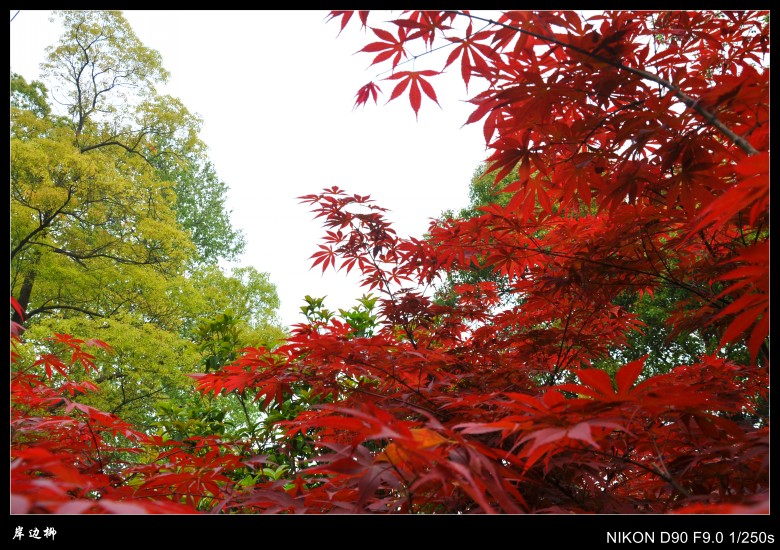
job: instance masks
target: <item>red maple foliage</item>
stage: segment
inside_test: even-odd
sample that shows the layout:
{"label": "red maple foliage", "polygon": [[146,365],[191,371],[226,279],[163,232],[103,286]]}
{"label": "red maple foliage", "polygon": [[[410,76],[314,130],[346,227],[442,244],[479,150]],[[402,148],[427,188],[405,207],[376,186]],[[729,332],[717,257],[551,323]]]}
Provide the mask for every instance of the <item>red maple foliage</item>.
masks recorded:
{"label": "red maple foliage", "polygon": [[[381,326],[371,335],[357,335],[348,322],[336,319],[297,325],[288,341],[277,350],[249,349],[231,365],[196,379],[200,392],[252,391],[264,409],[287,398],[302,385],[317,403],[283,423],[287,438],[304,435],[316,449],[292,479],[240,485],[228,473],[263,462],[227,442],[209,438],[185,442],[157,441],[112,417],[68,401],[67,383],[54,390],[43,380],[17,370],[13,382],[15,446],[11,447],[15,505],[22,511],[119,511],[119,504],[155,512],[182,506],[223,512],[616,513],[767,513],[769,488],[768,217],[769,70],[762,64],[769,51],[767,12],[607,12],[584,20],[576,12],[504,12],[493,21],[465,12],[410,11],[380,27],[370,26],[371,13],[358,16],[379,40],[365,46],[375,65],[393,70],[391,101],[406,93],[417,116],[423,95],[438,103],[433,81],[458,58],[464,84],[483,87],[470,101],[476,107],[466,123],[481,122],[496,182],[515,172],[518,178],[503,189],[509,202],[484,206],[480,216],[432,223],[426,238],[400,238],[372,199],[333,187],[301,198],[323,222],[327,232],[313,265],[359,271],[364,286],[379,293]],[[628,362],[611,375],[593,365],[627,342],[629,332],[643,329],[637,317],[615,302],[621,292],[651,293],[668,286],[686,293],[671,318],[676,331],[706,331],[719,335],[720,347],[744,346],[749,360],[738,362],[716,352],[664,373],[647,372],[643,359]],[[455,304],[438,303],[425,289],[451,270],[488,269],[506,278],[517,301],[508,307],[492,281],[457,286]],[[107,436],[124,438],[160,454],[158,460],[123,468],[113,479],[103,459]],[[436,51],[440,42],[453,45],[443,67],[400,71],[404,59],[426,60],[411,50]],[[57,399],[78,416],[34,416]],[[357,93],[357,106],[376,98],[381,86],[371,81]],[[87,368],[90,360],[77,341],[57,336]],[[41,363],[65,375],[68,366],[54,357]],[[332,12],[345,30],[352,12]],[[58,434],[45,445],[36,433]],[[46,499],[29,496],[45,488]]]}

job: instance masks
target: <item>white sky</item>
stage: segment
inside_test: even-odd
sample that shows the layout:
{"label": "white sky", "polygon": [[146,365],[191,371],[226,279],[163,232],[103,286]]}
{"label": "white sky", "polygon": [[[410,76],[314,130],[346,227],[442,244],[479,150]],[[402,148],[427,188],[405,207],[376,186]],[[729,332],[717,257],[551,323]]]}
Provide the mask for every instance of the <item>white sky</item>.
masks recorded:
{"label": "white sky", "polygon": [[[158,50],[171,77],[168,85],[158,91],[177,97],[204,120],[201,134],[220,178],[229,185],[228,205],[233,225],[244,232],[248,247],[239,263],[269,274],[281,299],[280,317],[286,326],[304,321],[300,309],[305,295],[326,296],[325,305],[333,310],[352,307],[365,291],[354,276],[309,266],[324,230],[307,207],[295,199],[335,185],[351,194],[370,195],[378,205],[391,209],[387,216],[400,236],[422,236],[431,220],[445,210],[466,206],[470,175],[486,155],[480,123],[461,127],[474,107],[464,101],[478,90],[467,93],[459,76],[459,61],[448,68],[446,76],[433,79],[441,109],[424,95],[418,123],[405,95],[384,106],[396,81],[381,82],[376,69],[367,67],[375,54],[354,52],[376,37],[360,32],[357,14],[339,38],[340,20],[325,23],[327,11],[127,11],[123,12],[143,45]],[[21,10],[10,25],[10,69],[29,81],[37,79],[45,48],[59,40],[59,25],[49,21],[49,11]],[[384,89],[378,103],[352,111],[357,90],[372,79]],[[442,69],[447,50],[436,58],[422,57],[419,68]],[[369,15],[369,25],[396,17],[398,13],[377,12]],[[398,70],[411,70],[411,62]]]}

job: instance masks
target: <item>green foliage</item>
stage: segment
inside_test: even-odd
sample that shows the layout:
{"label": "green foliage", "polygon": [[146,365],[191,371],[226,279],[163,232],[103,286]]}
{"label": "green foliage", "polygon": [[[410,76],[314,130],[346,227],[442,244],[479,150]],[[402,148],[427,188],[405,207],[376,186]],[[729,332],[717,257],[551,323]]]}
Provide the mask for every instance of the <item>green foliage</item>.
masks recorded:
{"label": "green foliage", "polygon": [[314,325],[318,323],[325,324],[329,322],[334,316],[334,312],[324,307],[324,299],[327,297],[314,298],[308,295],[303,298],[307,305],[299,307],[301,311],[309,322]]}
{"label": "green foliage", "polygon": [[378,323],[377,315],[373,313],[378,297],[369,294],[363,296],[357,300],[358,304],[349,310],[339,309],[340,316],[348,322],[352,329],[351,335],[356,338],[369,337],[373,335]]}
{"label": "green foliage", "polygon": [[39,118],[45,118],[49,116],[51,110],[46,100],[48,92],[45,86],[40,82],[34,81],[28,84],[22,75],[11,72],[10,80],[11,98],[11,107],[18,110],[29,111]]}
{"label": "green foliage", "polygon": [[685,291],[671,286],[662,286],[651,296],[647,294],[640,296],[635,293],[625,293],[617,298],[615,303],[635,313],[644,326],[641,330],[633,331],[629,334],[626,347],[613,352],[614,358],[621,364],[636,360],[647,354],[646,366],[649,372],[666,373],[676,365],[695,363],[697,357],[713,353],[717,350],[718,338],[713,334],[707,334],[700,331],[673,334],[669,320],[670,314],[678,303],[686,297]]}
{"label": "green foliage", "polygon": [[175,209],[178,223],[189,232],[191,239],[197,250],[195,261],[201,265],[215,263],[221,259],[235,261],[244,252],[245,242],[243,234],[232,227],[228,212],[225,208],[228,189],[228,185],[219,178],[213,165],[204,155],[199,154],[183,160],[167,158],[163,156],[156,157],[153,162],[158,171],[158,176],[164,180],[173,182],[176,199]]}
{"label": "green foliage", "polygon": [[364,295],[357,300],[358,304],[347,310],[339,308],[338,315],[324,306],[325,297],[315,298],[307,295],[303,298],[307,305],[299,307],[308,322],[315,326],[326,325],[333,319],[339,319],[348,323],[351,327],[350,336],[356,338],[368,337],[372,336],[379,323],[378,316],[373,312],[379,298],[371,294]]}
{"label": "green foliage", "polygon": [[240,344],[240,335],[239,320],[234,317],[232,310],[228,309],[223,313],[211,319],[202,320],[196,328],[195,333],[198,344],[198,351],[204,355],[203,362],[204,372],[215,371],[221,367],[231,363],[235,360]]}
{"label": "green foliage", "polygon": [[180,298],[189,301],[193,310],[197,312],[185,320],[186,331],[193,330],[195,322],[228,310],[233,312],[241,334],[240,346],[258,345],[273,348],[286,336],[278,316],[279,298],[275,285],[270,281],[269,274],[260,272],[251,266],[232,268],[228,274],[216,265],[201,265],[192,270],[189,280],[193,290],[189,293],[180,292]]}
{"label": "green foliage", "polygon": [[501,192],[508,184],[517,179],[517,168],[512,171],[500,181],[496,182],[493,174],[488,173],[486,164],[482,163],[474,169],[469,186],[469,206],[460,209],[456,216],[452,211],[445,211],[442,215],[442,219],[454,218],[459,219],[469,219],[481,215],[479,208],[491,204],[499,204],[505,207],[508,203],[510,195]]}
{"label": "green foliage", "polygon": [[47,61],[42,64],[44,78],[52,82],[52,89],[57,90],[57,102],[66,109],[71,128],[83,149],[112,139],[132,150],[144,137],[161,129],[164,117],[153,117],[154,126],[136,126],[135,124],[147,119],[148,108],[152,105],[165,109],[165,103],[156,96],[156,85],[165,82],[169,75],[162,65],[162,58],[157,51],[147,48],[138,40],[129,24],[119,11],[57,11],[55,17],[59,19],[64,29],[59,45],[47,47]]}
{"label": "green foliage", "polygon": [[75,141],[82,152],[104,147],[120,148],[144,159],[157,169],[156,177],[169,183],[175,195],[176,220],[188,233],[198,252],[192,259],[202,263],[217,262],[220,258],[235,260],[244,250],[243,235],[231,227],[225,204],[227,185],[219,179],[205,152],[205,147],[198,137],[201,125],[200,118],[190,113],[177,98],[159,95],[155,87],[169,78],[159,53],[142,45],[121,13],[108,11],[58,12],[66,31],[59,46],[48,49],[48,60],[43,66],[45,75],[51,79],[57,90],[65,90],[65,99],[57,98],[68,112],[67,125],[74,130]]}
{"label": "green foliage", "polygon": [[67,137],[68,130],[60,128],[53,138],[11,139],[11,252],[14,292],[23,295],[23,286],[35,284],[35,294],[20,301],[28,312],[28,317],[67,306],[76,307],[94,316],[110,315],[120,305],[137,300],[148,302],[167,280],[181,275],[193,249],[187,235],[176,223],[170,199],[172,191],[168,185],[156,179],[150,166],[137,157],[104,149],[81,153]]}
{"label": "green foliage", "polygon": [[111,343],[114,353],[98,365],[98,372],[89,374],[79,370],[72,373],[73,380],[80,381],[89,378],[98,385],[101,391],[77,397],[77,401],[120,416],[143,429],[151,429],[156,419],[154,410],[159,403],[169,402],[182,403],[192,393],[193,383],[185,373],[191,372],[199,357],[194,344],[180,337],[174,332],[144,321],[131,313],[123,313],[108,318],[92,319],[86,316],[54,314],[30,324],[24,335],[25,342],[19,348],[29,355],[36,351],[53,352],[52,343],[46,338],[53,333],[89,335]]}
{"label": "green foliage", "polygon": [[78,397],[80,401],[119,415],[148,430],[158,421],[157,406],[187,407],[194,382],[186,375],[197,369],[202,356],[193,330],[199,323],[231,308],[241,320],[242,346],[260,343],[273,347],[285,335],[277,316],[279,298],[267,275],[247,266],[226,273],[215,264],[221,258],[234,259],[243,251],[243,237],[231,227],[224,205],[227,186],[219,179],[198,136],[201,122],[177,99],[157,94],[156,86],[168,78],[159,53],[142,45],[119,11],[70,11],[57,13],[65,31],[58,44],[49,48],[42,71],[47,83],[28,82],[20,75],[11,74],[11,292],[25,312],[25,353],[48,349],[47,336],[53,333],[96,336],[112,344],[116,353],[96,377],[101,392]]}
{"label": "green foliage", "polygon": [[182,441],[197,436],[222,435],[226,434],[225,419],[227,412],[224,408],[219,406],[214,402],[196,395],[192,395],[190,400],[182,405],[171,403],[159,403],[157,411],[159,419],[155,424],[159,429],[159,433],[165,437],[178,441]]}

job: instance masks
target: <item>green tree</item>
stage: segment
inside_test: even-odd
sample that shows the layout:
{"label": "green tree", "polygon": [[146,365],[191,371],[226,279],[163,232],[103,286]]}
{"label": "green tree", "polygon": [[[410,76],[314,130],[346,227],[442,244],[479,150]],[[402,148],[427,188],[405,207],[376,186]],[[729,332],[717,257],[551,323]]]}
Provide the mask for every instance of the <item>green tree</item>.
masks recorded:
{"label": "green tree", "polygon": [[[167,81],[169,74],[163,67],[160,53],[141,44],[122,13],[115,11],[62,11],[55,14],[65,31],[58,45],[47,48],[47,59],[42,65],[44,79],[50,81],[53,99],[64,108],[77,145],[82,152],[104,147],[118,147],[137,155],[150,158],[160,155],[180,155],[201,145],[197,135],[200,128],[200,119],[189,112],[177,98],[158,95],[156,86]],[[172,148],[155,151],[154,144],[161,137]]]}
{"label": "green tree", "polygon": [[[12,235],[13,288],[29,318],[45,311],[79,308],[81,312],[100,317],[115,309],[111,294],[119,293],[123,302],[132,298],[115,287],[104,293],[98,281],[78,281],[86,274],[105,273],[106,269],[120,269],[145,266],[142,279],[153,272],[169,280],[180,274],[195,251],[185,232],[176,224],[174,190],[170,184],[158,178],[147,161],[153,137],[162,136],[171,147],[153,154],[179,156],[201,147],[197,135],[200,123],[177,99],[158,96],[154,86],[168,78],[158,53],[141,45],[120,12],[72,11],[58,13],[65,30],[58,46],[48,48],[42,73],[49,79],[54,102],[62,106],[65,114],[52,117],[43,93],[47,88],[37,83],[27,85],[23,78],[12,79],[11,139]],[[48,292],[41,288],[40,271],[59,270],[58,285],[71,286]],[[137,281],[129,273],[117,278],[147,296],[147,280]],[[89,287],[99,292],[96,300],[81,293]],[[41,299],[31,301],[33,288]]]}
{"label": "green tree", "polygon": [[29,319],[46,312],[69,310],[96,317],[111,315],[124,305],[145,303],[151,308],[147,313],[149,320],[165,325],[177,322],[165,314],[162,298],[171,282],[182,275],[193,248],[186,233],[177,225],[172,205],[173,192],[169,185],[154,177],[154,170],[142,158],[107,148],[81,152],[75,144],[71,129],[50,125],[41,136],[23,138],[11,135],[11,252],[12,288]]}
{"label": "green tree", "polygon": [[48,117],[51,111],[46,99],[48,91],[44,85],[40,82],[35,82],[27,83],[25,79],[21,75],[12,72],[10,78],[11,106],[17,109],[29,111],[37,118],[44,118]]}
{"label": "green tree", "polygon": [[225,204],[229,187],[218,175],[213,165],[203,152],[198,152],[183,159],[158,156],[151,161],[157,169],[158,177],[171,182],[176,195],[176,203],[175,207],[177,222],[188,231],[196,249],[193,261],[200,265],[214,263],[221,259],[236,261],[245,249],[245,238],[241,231],[232,227]]}
{"label": "green tree", "polygon": [[115,351],[95,378],[103,391],[82,400],[148,428],[155,424],[157,403],[184,403],[192,389],[192,380],[184,374],[196,371],[201,357],[191,331],[201,318],[209,318],[232,306],[247,319],[247,337],[273,346],[284,334],[275,316],[279,298],[267,275],[245,267],[226,274],[215,265],[220,258],[234,259],[243,247],[242,236],[231,228],[224,207],[226,185],[219,180],[199,138],[200,120],[175,99],[157,94],[155,86],[168,78],[158,53],[143,46],[119,11],[58,12],[65,30],[58,46],[49,48],[43,72],[48,83],[28,82],[20,75],[11,74],[11,292],[24,310],[30,353],[48,345],[45,338],[52,333],[88,335],[110,343]]}
{"label": "green tree", "polygon": [[[270,280],[269,274],[257,271],[254,267],[250,266],[232,268],[228,275],[216,265],[203,265],[194,270],[189,278],[194,288],[190,298],[197,300],[196,310],[204,312],[205,317],[229,310],[233,311],[242,337],[237,342],[240,346],[261,345],[271,348],[276,347],[286,334],[281,327],[281,322],[278,315],[279,299],[276,288]],[[191,323],[187,328],[193,328]]]}
{"label": "green tree", "polygon": [[78,147],[83,152],[107,146],[122,148],[147,160],[158,170],[158,177],[171,183],[176,196],[176,219],[190,234],[198,252],[193,258],[204,263],[222,258],[235,260],[244,250],[243,236],[231,227],[225,207],[226,184],[219,179],[205,152],[205,147],[198,137],[202,120],[185,108],[177,98],[157,94],[156,86],[167,81],[169,74],[163,67],[159,53],[142,45],[119,11],[66,11],[57,13],[66,30],[60,44],[49,48],[43,74],[52,81],[55,100],[67,111],[67,125],[73,129]]}

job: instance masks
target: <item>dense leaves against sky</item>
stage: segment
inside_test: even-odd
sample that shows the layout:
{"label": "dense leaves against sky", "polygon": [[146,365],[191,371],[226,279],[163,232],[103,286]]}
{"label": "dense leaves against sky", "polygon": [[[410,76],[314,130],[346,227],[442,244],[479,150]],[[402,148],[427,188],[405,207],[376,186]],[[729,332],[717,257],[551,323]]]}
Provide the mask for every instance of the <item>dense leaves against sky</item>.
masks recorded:
{"label": "dense leaves against sky", "polygon": [[[359,88],[356,106],[367,104],[389,85],[389,101],[406,97],[423,125],[424,108],[436,100],[436,77],[449,66],[459,71],[475,109],[466,122],[482,124],[489,154],[486,162],[501,198],[468,214],[433,222],[424,237],[399,238],[380,205],[334,186],[300,198],[324,224],[325,236],[312,257],[314,266],[358,271],[367,294],[353,311],[327,312],[321,299],[306,296],[306,318],[277,349],[261,346],[222,352],[230,363],[193,377],[203,396],[232,395],[259,405],[266,417],[243,437],[208,430],[150,434],[69,399],[75,391],[91,391],[88,381],[76,387],[66,377],[74,366],[95,369],[89,346],[108,345],[54,335],[65,353],[16,364],[12,384],[12,506],[20,512],[210,511],[224,513],[769,513],[769,309],[768,305],[769,23],[765,12],[609,12],[584,19],[576,12],[510,11],[490,20],[466,13],[410,11],[384,23],[374,13],[331,12],[344,33],[351,24],[371,28],[364,51],[385,77]],[[648,367],[635,335],[653,328],[641,319],[638,299],[657,307],[660,295],[670,338],[686,333],[715,344],[662,371]],[[484,275],[452,285],[446,300],[435,298],[450,273],[478,270]],[[432,52],[446,46],[441,64]]]}

